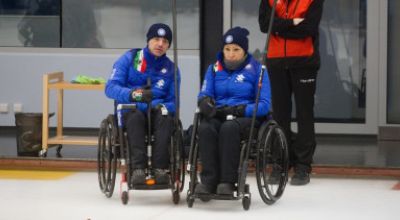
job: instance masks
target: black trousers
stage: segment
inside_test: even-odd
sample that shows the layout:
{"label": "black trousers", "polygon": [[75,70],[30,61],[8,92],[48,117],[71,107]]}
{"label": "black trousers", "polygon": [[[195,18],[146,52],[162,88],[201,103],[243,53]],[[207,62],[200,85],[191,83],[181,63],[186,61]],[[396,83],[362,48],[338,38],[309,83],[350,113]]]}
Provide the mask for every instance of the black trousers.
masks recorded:
{"label": "black trousers", "polygon": [[210,119],[204,119],[202,120],[198,129],[199,141],[199,155],[202,163],[201,182],[206,185],[213,188],[219,183],[236,183],[238,179],[238,169],[240,158],[241,145],[240,143],[243,138],[247,136],[251,123],[251,118],[238,118],[234,120],[225,121],[215,118]]}
{"label": "black trousers", "polygon": [[[282,126],[289,141],[290,165],[299,168],[306,169],[309,173],[311,170],[311,164],[313,160],[313,155],[316,147],[314,123],[314,98],[316,87],[316,80],[317,72],[304,69],[296,70],[271,68],[269,71],[269,75],[271,83],[273,114],[273,118]],[[292,94],[294,97],[298,130],[296,137],[292,137],[292,133],[290,127],[292,112]]]}
{"label": "black trousers", "polygon": [[[145,140],[145,136],[147,135],[147,125],[148,127],[147,116],[142,112],[137,110],[137,111],[130,112],[125,115],[125,123],[130,154],[131,164],[133,168],[147,168],[147,148]],[[155,140],[152,146],[152,162],[153,168],[167,169],[169,166],[169,152],[170,140],[173,130],[173,118],[170,116],[163,116],[160,114],[152,113],[151,120],[152,118],[152,131]]]}

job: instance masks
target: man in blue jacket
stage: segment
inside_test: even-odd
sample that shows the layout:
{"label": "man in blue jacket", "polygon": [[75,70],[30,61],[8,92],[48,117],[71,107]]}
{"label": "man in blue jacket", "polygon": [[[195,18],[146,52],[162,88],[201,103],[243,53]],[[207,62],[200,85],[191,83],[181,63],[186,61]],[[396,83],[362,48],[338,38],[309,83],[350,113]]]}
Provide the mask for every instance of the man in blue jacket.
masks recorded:
{"label": "man in blue jacket", "polygon": [[[248,30],[240,27],[236,27],[227,31],[223,37],[223,46],[222,51],[217,56],[216,64],[210,65],[206,73],[202,88],[198,96],[199,109],[203,116],[202,120],[199,127],[199,154],[202,164],[201,183],[196,186],[195,193],[202,194],[216,193],[222,195],[231,195],[234,191],[234,185],[238,179],[238,169],[240,157],[240,144],[241,138],[248,136],[248,129],[251,124],[251,117],[255,106],[255,102],[262,65],[251,56],[248,52]],[[261,92],[257,112],[257,117],[266,116],[270,109],[271,95],[268,74],[263,75]]]}
{"label": "man in blue jacket", "polygon": [[147,32],[147,46],[142,49],[132,49],[121,56],[114,64],[111,76],[106,85],[105,92],[108,98],[116,100],[117,104],[136,103],[136,110],[128,112],[124,115],[124,123],[127,133],[128,143],[130,150],[131,167],[133,168],[132,177],[133,184],[143,184],[145,181],[145,170],[147,162],[146,146],[145,139],[147,124],[147,117],[146,113],[149,106],[152,107],[151,121],[153,134],[155,138],[152,155],[152,164],[154,169],[155,179],[157,183],[168,183],[168,179],[167,170],[169,166],[169,157],[168,148],[173,127],[173,121],[172,117],[176,111],[175,100],[175,86],[180,87],[180,75],[178,70],[177,76],[178,86],[174,82],[174,63],[165,55],[172,42],[172,31],[166,24],[158,23],[152,25]]}

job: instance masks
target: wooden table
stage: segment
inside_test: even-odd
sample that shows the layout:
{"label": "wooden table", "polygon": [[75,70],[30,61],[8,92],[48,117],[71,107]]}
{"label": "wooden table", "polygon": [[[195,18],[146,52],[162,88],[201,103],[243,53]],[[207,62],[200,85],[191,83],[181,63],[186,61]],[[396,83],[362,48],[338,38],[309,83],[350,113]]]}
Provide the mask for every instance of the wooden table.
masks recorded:
{"label": "wooden table", "polygon": [[[64,76],[63,72],[56,72],[43,75],[43,103],[42,138],[42,149],[39,154],[40,156],[44,157],[46,156],[49,145],[92,145],[98,145],[98,137],[82,136],[67,136],[63,135],[63,102],[64,90],[99,90],[104,91],[105,84],[76,84],[64,81]],[[57,90],[57,109],[56,113],[57,117],[57,121],[56,136],[52,137],[49,137],[49,94],[50,90]]]}

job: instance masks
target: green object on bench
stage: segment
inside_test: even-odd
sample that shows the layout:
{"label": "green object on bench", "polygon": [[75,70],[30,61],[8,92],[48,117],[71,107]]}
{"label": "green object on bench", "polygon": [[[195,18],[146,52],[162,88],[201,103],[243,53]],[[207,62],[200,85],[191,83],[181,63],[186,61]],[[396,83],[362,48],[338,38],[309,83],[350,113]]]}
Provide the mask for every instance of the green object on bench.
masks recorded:
{"label": "green object on bench", "polygon": [[79,74],[81,75],[77,75],[73,80],[71,80],[72,83],[83,84],[102,84],[106,83],[106,80],[104,78],[100,77],[92,77]]}

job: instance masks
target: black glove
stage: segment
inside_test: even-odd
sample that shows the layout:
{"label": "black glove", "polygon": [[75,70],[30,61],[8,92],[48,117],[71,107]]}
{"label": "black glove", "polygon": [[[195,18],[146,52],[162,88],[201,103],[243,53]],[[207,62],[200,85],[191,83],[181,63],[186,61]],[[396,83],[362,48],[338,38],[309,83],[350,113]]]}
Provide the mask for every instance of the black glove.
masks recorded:
{"label": "black glove", "polygon": [[246,105],[239,105],[237,106],[225,106],[217,109],[217,113],[216,113],[218,117],[225,120],[227,115],[232,115],[238,117],[244,117],[245,113]]}
{"label": "black glove", "polygon": [[148,103],[152,101],[152,92],[150,87],[149,86],[145,86],[145,87],[134,90],[131,95],[133,101],[141,102],[145,102]]}
{"label": "black glove", "polygon": [[246,105],[237,105],[239,106],[235,106],[233,110],[232,114],[238,117],[244,117],[245,115]]}
{"label": "black glove", "polygon": [[214,117],[216,113],[215,100],[210,97],[206,96],[206,97],[201,98],[198,103],[198,104],[200,111],[205,117],[210,118]]}

